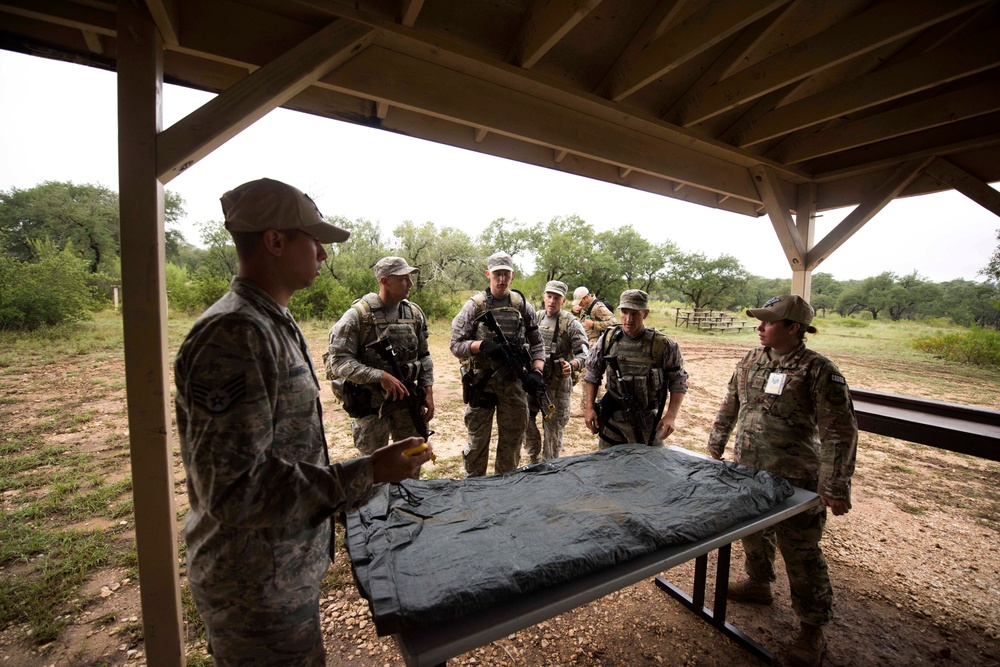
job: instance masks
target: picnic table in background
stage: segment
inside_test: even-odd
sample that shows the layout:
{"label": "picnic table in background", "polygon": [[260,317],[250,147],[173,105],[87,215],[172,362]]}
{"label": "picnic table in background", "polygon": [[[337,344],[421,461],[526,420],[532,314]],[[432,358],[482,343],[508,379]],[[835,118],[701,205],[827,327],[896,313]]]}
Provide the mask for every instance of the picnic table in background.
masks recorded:
{"label": "picnic table in background", "polygon": [[737,315],[732,315],[725,312],[702,308],[686,309],[675,307],[675,328],[682,325],[686,328],[693,326],[701,330],[717,331],[721,332],[728,331],[741,331],[745,328],[752,328],[747,319],[742,319]]}

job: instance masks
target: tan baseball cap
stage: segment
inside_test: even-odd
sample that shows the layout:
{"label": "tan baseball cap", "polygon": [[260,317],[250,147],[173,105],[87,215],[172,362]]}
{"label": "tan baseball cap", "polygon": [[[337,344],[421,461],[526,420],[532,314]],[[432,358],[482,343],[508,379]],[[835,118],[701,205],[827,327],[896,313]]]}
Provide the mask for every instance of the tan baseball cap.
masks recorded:
{"label": "tan baseball cap", "polygon": [[234,232],[261,232],[269,229],[282,230],[297,229],[313,236],[322,243],[338,243],[348,240],[350,232],[325,221],[311,198],[293,186],[268,178],[262,178],[241,185],[225,193],[221,198],[226,230]]}
{"label": "tan baseball cap", "polygon": [[565,283],[557,280],[552,280],[547,282],[544,291],[554,293],[559,295],[565,297],[568,287]]}
{"label": "tan baseball cap", "polygon": [[590,292],[588,288],[584,286],[580,286],[574,290],[573,295],[573,306],[579,306],[582,300],[590,294]]}
{"label": "tan baseball cap", "polygon": [[409,266],[406,260],[400,257],[390,256],[379,259],[374,266],[374,273],[377,278],[393,275],[409,275],[419,272],[419,268]]}
{"label": "tan baseball cap", "polygon": [[620,303],[618,307],[620,309],[626,308],[636,310],[644,310],[648,309],[648,295],[645,291],[636,289],[631,289],[623,292],[620,297]]}
{"label": "tan baseball cap", "polygon": [[795,322],[808,326],[811,322],[815,313],[809,303],[797,295],[781,295],[768,300],[761,308],[746,310],[747,315],[766,322],[772,322],[786,319]]}

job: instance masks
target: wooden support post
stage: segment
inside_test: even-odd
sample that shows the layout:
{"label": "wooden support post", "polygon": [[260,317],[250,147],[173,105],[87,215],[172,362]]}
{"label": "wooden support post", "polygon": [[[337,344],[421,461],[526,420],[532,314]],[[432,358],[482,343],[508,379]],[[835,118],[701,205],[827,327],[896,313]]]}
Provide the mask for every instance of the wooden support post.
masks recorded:
{"label": "wooden support post", "polygon": [[[815,211],[816,186],[813,182],[798,186],[797,194],[795,226],[803,243],[807,254],[814,244],[815,222]],[[811,287],[812,269],[802,265],[793,266],[791,292],[800,296],[808,302],[811,296]]]}
{"label": "wooden support post", "polygon": [[156,177],[156,139],[162,125],[163,50],[160,35],[144,1],[119,0],[117,34],[120,210],[126,388],[141,603],[146,659],[149,666],[181,666],[185,664],[180,597],[168,372],[163,186]]}

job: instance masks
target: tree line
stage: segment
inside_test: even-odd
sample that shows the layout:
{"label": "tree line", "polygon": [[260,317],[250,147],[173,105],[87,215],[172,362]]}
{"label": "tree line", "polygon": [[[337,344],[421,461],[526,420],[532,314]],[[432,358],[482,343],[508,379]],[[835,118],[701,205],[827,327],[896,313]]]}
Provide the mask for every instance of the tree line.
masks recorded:
{"label": "tree line", "polygon": [[[328,221],[352,231],[348,242],[333,246],[315,285],[293,296],[290,308],[297,318],[336,320],[359,295],[378,289],[371,268],[380,257],[397,254],[421,269],[411,297],[432,317],[452,317],[470,291],[485,288],[485,257],[499,249],[512,255],[519,267],[513,286],[537,302],[548,280],[559,279],[573,288],[583,284],[599,296],[614,301],[623,289],[640,288],[659,300],[722,310],[761,306],[769,297],[791,291],[790,280],[751,275],[734,256],[686,253],[670,241],[654,244],[629,225],[601,232],[575,214],[529,224],[498,217],[477,237],[453,227],[407,221],[394,227],[388,237],[372,220],[328,216]],[[25,329],[85,317],[90,310],[106,307],[117,284],[127,300],[128,285],[120,285],[120,243],[117,193],[100,185],[46,182],[34,187],[0,192],[0,329]],[[963,326],[1000,327],[1000,244],[989,265],[981,271],[987,281],[955,280],[936,284],[914,273],[902,276],[887,272],[861,280],[838,281],[828,273],[813,274],[811,302],[819,312],[889,320],[943,318]],[[236,269],[235,249],[221,221],[198,222],[198,246],[185,238],[175,225],[184,215],[183,199],[167,190],[165,197],[166,224],[166,277],[168,304],[175,310],[196,314],[224,294]]]}

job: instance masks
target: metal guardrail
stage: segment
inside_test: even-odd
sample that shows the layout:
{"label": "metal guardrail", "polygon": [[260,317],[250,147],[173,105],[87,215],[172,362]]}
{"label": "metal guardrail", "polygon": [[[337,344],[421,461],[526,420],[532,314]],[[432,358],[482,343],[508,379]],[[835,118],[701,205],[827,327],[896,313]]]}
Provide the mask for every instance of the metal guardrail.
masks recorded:
{"label": "metal guardrail", "polygon": [[875,391],[851,388],[851,393],[860,430],[1000,462],[1000,411],[990,409]]}

